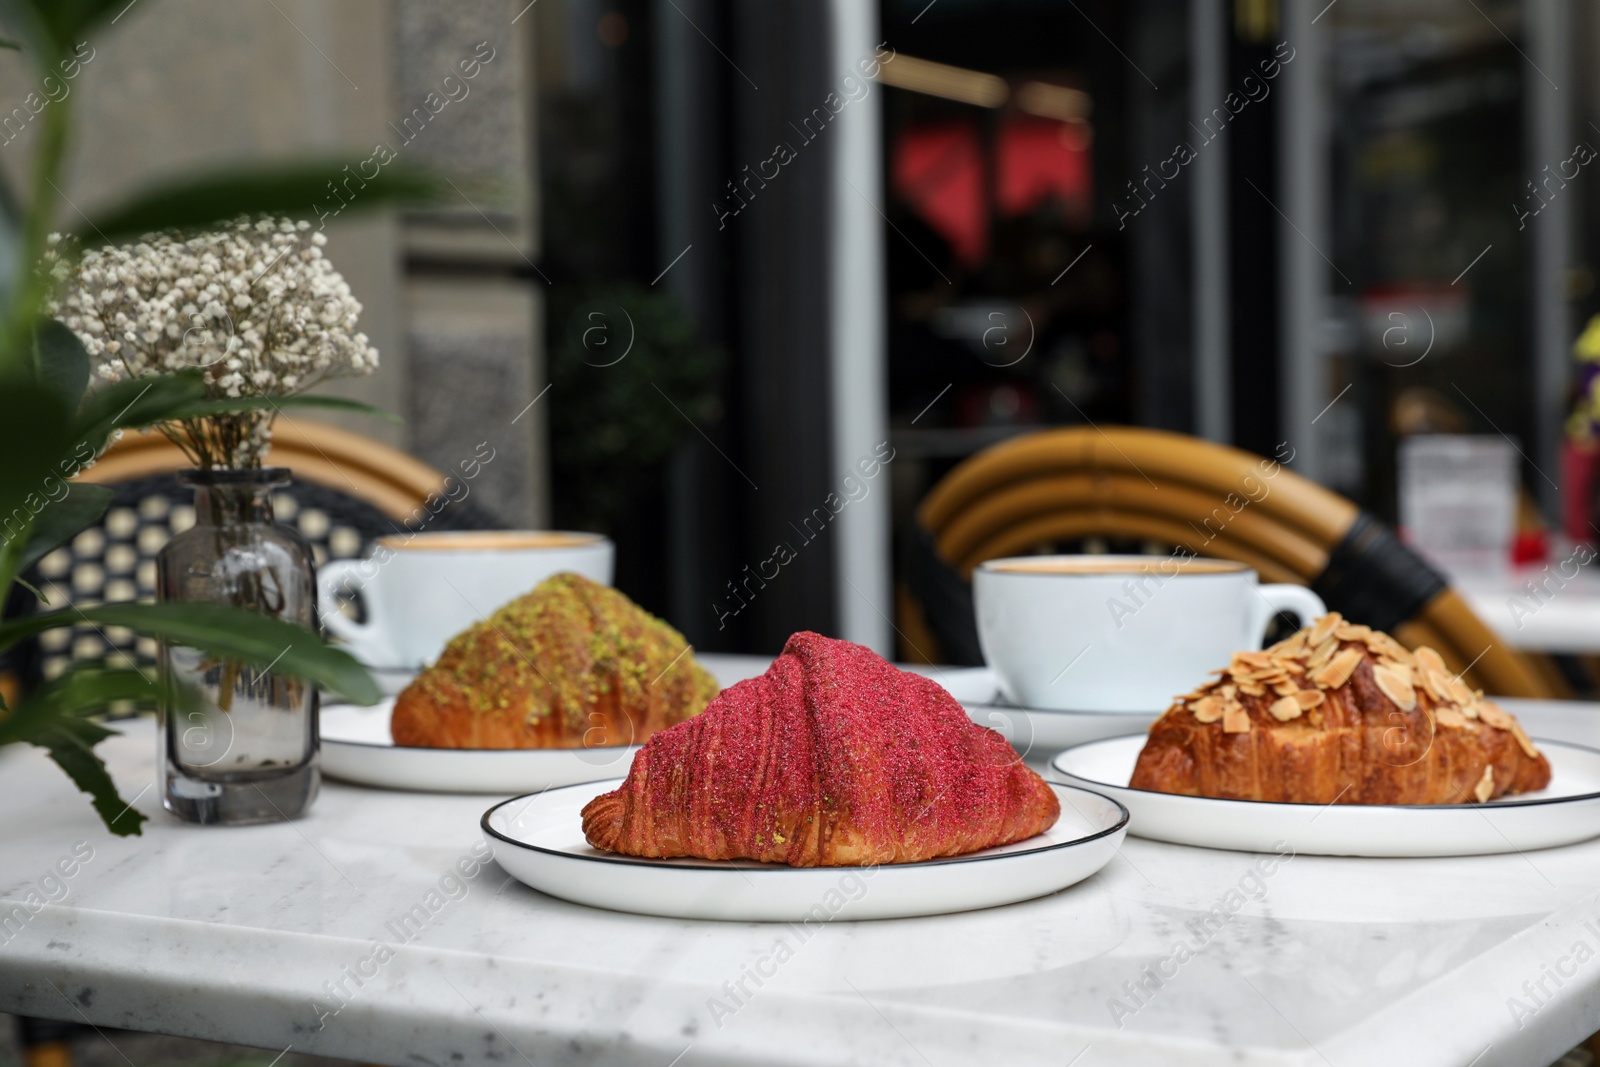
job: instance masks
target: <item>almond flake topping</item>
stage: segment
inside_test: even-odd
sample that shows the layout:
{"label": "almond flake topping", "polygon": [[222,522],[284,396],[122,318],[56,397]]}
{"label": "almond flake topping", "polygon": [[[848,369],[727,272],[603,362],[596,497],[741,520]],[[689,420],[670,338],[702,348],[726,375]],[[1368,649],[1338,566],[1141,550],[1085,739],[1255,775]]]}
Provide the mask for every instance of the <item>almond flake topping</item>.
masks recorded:
{"label": "almond flake topping", "polygon": [[1380,631],[1373,631],[1364,639],[1364,643],[1375,653],[1403,664],[1409,666],[1414,662],[1411,653],[1400,644],[1387,634]]}
{"label": "almond flake topping", "polygon": [[1511,730],[1516,720],[1497,705],[1489,702],[1483,702],[1477,706],[1480,718],[1489,725],[1504,730]]}
{"label": "almond flake topping", "polygon": [[1487,802],[1493,793],[1494,786],[1492,766],[1486,766],[1483,775],[1474,789],[1474,794],[1477,800],[1481,803]]}
{"label": "almond flake topping", "polygon": [[1193,708],[1194,718],[1201,723],[1212,723],[1222,718],[1224,706],[1223,702],[1214,697],[1207,696],[1196,702]]}
{"label": "almond flake topping", "polygon": [[1304,651],[1307,630],[1300,630],[1271,646],[1266,651],[1275,658],[1281,656],[1294,656]]}
{"label": "almond flake topping", "polygon": [[1329,663],[1313,675],[1313,681],[1323,688],[1336,689],[1343,686],[1349,679],[1364,657],[1360,649],[1350,648],[1342,651]]}
{"label": "almond flake topping", "polygon": [[1320,689],[1300,690],[1292,696],[1303,710],[1309,710],[1323,704],[1326,698],[1324,693]]}
{"label": "almond flake topping", "polygon": [[1316,646],[1311,655],[1311,660],[1317,667],[1331,659],[1338,651],[1340,645],[1336,637],[1330,637]]}
{"label": "almond flake topping", "polygon": [[1467,720],[1458,709],[1448,706],[1437,708],[1435,716],[1437,722],[1442,725],[1458,729],[1465,728],[1467,724]]}
{"label": "almond flake topping", "polygon": [[1440,654],[1429,646],[1419,646],[1414,652],[1414,657],[1418,666],[1428,671],[1436,671],[1448,676],[1448,672]]}
{"label": "almond flake topping", "polygon": [[1513,719],[1512,732],[1519,745],[1529,757],[1537,759],[1540,754],[1518,721]]}
{"label": "almond flake topping", "polygon": [[1303,710],[1299,702],[1292,696],[1284,696],[1270,705],[1269,710],[1273,717],[1279,721],[1288,721],[1302,716]]}
{"label": "almond flake topping", "polygon": [[1251,724],[1248,714],[1242,706],[1237,704],[1232,704],[1227,707],[1223,717],[1223,728],[1225,733],[1239,733],[1250,732]]}
{"label": "almond flake topping", "polygon": [[1416,695],[1411,683],[1395,667],[1380,664],[1373,668],[1373,677],[1379,689],[1397,706],[1403,710],[1412,710],[1416,705]]}
{"label": "almond flake topping", "polygon": [[1336,612],[1330,612],[1316,621],[1307,635],[1307,642],[1312,646],[1320,646],[1332,636],[1343,620],[1341,615]]}

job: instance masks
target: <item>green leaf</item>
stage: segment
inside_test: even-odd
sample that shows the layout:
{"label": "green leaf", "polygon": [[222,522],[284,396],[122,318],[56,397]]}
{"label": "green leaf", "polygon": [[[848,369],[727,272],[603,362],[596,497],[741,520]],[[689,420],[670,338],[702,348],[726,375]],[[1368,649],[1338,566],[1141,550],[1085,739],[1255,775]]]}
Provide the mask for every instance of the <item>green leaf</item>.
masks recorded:
{"label": "green leaf", "polygon": [[34,375],[37,381],[60,394],[69,411],[76,411],[87,388],[90,376],[90,358],[78,336],[61,323],[53,319],[42,319],[35,328],[33,349]]}
{"label": "green leaf", "polygon": [[0,625],[0,650],[36,633],[85,621],[113,626],[125,626],[141,634],[220,655],[263,669],[271,667],[275,673],[302,678],[358,704],[371,705],[382,697],[367,670],[349,654],[328,644],[309,629],[258,613],[222,605],[191,603],[128,604],[119,603],[26,616]]}
{"label": "green leaf", "polygon": [[164,416],[169,419],[185,419],[256,410],[275,410],[288,407],[335,410],[367,415],[398,423],[403,421],[400,416],[370,404],[342,397],[315,395],[291,395],[273,397],[261,396],[204,400],[185,405]]}
{"label": "green leaf", "polygon": [[101,518],[113,497],[112,491],[102,486],[85,483],[69,484],[67,495],[46,505],[39,513],[36,518],[17,567],[18,572],[25,571],[46,554]]}
{"label": "green leaf", "polygon": [[363,156],[218,172],[198,178],[182,179],[135,196],[128,202],[96,214],[77,233],[86,245],[122,242],[169,228],[189,229],[210,226],[245,215],[279,215],[314,220],[349,210],[366,210],[403,202],[424,202],[440,198],[445,183],[425,171],[394,163],[382,168],[374,178],[363,181],[354,168]]}
{"label": "green leaf", "polygon": [[103,761],[94,753],[93,747],[99,740],[115,734],[85,719],[63,719],[60,724],[45,733],[34,743],[46,749],[49,755],[83,792],[90,795],[94,807],[111,833],[120,836],[139,835],[146,816],[120,797]]}
{"label": "green leaf", "polygon": [[[115,429],[144,427],[170,419],[175,411],[204,400],[206,387],[199,371],[186,371],[176,374],[133,379],[104,385],[89,392],[78,415],[77,428],[73,436],[81,454],[86,444],[92,457]],[[81,463],[85,458],[80,454],[77,458]]]}
{"label": "green leaf", "polygon": [[88,31],[107,18],[120,18],[120,13],[132,5],[128,0],[5,0],[0,9],[8,26],[19,29],[39,53],[39,60],[48,61],[55,54],[66,55],[72,52],[75,44],[84,41]]}
{"label": "green leaf", "polygon": [[[41,686],[24,698],[15,711],[0,722],[0,745],[22,741],[42,747],[84,793],[88,794],[109,831],[122,836],[139,834],[146,817],[120,798],[102,760],[93,751],[95,744],[116,733],[87,717],[103,712],[112,702],[127,700],[149,703],[160,696],[160,686],[137,671],[79,668]],[[177,695],[181,707],[196,702],[197,694],[191,689]]]}
{"label": "green leaf", "polygon": [[160,689],[157,683],[140,671],[129,669],[109,669],[97,667],[79,667],[37,687],[20,700],[14,713],[0,720],[0,745],[21,742],[34,742],[46,732],[58,726],[61,718],[104,712],[112,702],[127,700],[148,704],[160,697]]}
{"label": "green leaf", "polygon": [[0,539],[8,540],[26,536],[26,528],[46,502],[52,486],[47,480],[69,476],[74,472],[57,470],[60,459],[70,451],[71,418],[58,393],[33,381],[13,380],[0,382],[0,396],[4,396],[5,408],[0,420]]}
{"label": "green leaf", "polygon": [[[0,534],[0,591],[7,591],[13,582],[20,581],[21,562],[35,519],[26,503],[5,519],[4,532]],[[38,590],[31,590],[37,595]]]}

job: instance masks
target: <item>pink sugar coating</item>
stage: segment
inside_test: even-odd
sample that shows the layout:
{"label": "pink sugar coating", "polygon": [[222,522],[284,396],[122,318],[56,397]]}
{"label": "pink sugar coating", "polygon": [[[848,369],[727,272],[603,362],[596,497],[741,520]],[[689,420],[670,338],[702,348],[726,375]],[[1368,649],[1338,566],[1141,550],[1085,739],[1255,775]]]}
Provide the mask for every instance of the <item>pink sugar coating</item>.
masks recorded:
{"label": "pink sugar coating", "polygon": [[1001,734],[973,723],[959,704],[934,680],[896,668],[863,646],[803,631],[792,636],[765,675],[730,686],[696,717],[653,736],[633,766],[654,762],[647,781],[647,807],[659,813],[686,799],[690,820],[732,840],[791,840],[801,829],[780,824],[782,815],[813,810],[820,792],[823,810],[848,812],[851,824],[867,835],[901,841],[909,828],[937,837],[982,823],[1027,787],[1021,779],[1033,776]]}

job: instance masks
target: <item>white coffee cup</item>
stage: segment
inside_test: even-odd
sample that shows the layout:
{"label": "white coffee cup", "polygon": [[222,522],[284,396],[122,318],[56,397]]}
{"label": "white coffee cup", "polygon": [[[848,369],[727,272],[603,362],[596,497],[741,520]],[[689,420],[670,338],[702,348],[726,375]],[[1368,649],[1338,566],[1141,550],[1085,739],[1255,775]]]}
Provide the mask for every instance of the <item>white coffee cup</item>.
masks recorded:
{"label": "white coffee cup", "polygon": [[973,573],[973,589],[980,646],[1006,697],[1020,706],[1060,710],[1144,713],[1163,711],[1173,699],[1207,681],[1209,672],[1225,668],[1236,651],[1259,649],[1269,622],[1281,610],[1297,615],[1305,626],[1326,610],[1320,598],[1303,586],[1258,584],[1257,572],[1242,564],[1222,560],[1100,555],[1020,557],[987,561]]}
{"label": "white coffee cup", "polygon": [[[605,536],[588,533],[541,531],[442,531],[380,538],[368,559],[329,561],[318,568],[318,595],[326,632],[343,640],[358,659],[372,667],[420,668],[434,661],[451,638],[557,572],[571,571],[602,584],[611,584],[615,547]],[[335,609],[339,592],[359,589],[366,609],[366,622],[359,622]]]}

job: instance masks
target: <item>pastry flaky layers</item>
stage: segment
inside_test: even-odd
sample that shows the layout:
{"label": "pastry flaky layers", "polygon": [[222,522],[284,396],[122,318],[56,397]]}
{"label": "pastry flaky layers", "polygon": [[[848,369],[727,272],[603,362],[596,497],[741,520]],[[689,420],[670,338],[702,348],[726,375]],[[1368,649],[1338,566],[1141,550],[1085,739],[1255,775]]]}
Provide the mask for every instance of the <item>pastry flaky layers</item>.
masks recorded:
{"label": "pastry flaky layers", "polygon": [[726,689],[700,716],[657,735],[638,753],[623,787],[594,799],[582,811],[584,833],[593,846],[634,856],[754,860],[803,867],[900,863],[954,856],[1029,838],[1054,825],[1061,809],[1054,791],[1019,758],[1002,735],[973,723],[954,699],[933,680],[896,669],[865,647],[804,632],[795,634],[766,673]]}
{"label": "pastry flaky layers", "polygon": [[1538,790],[1550,783],[1550,767],[1514,717],[1463,683],[1430,647],[1409,651],[1387,634],[1347,622],[1334,612],[1265,651],[1237,653],[1220,678],[1181,698],[1152,726],[1129,785],[1134,788],[1199,796],[1296,803],[1386,804],[1452,804]]}
{"label": "pastry flaky layers", "polygon": [[696,662],[684,637],[613,589],[572,573],[559,573],[453,638],[435,664],[422,672],[396,699],[390,734],[398,745],[451,748],[572,748],[635,744],[700,712],[718,691],[717,681]]}

